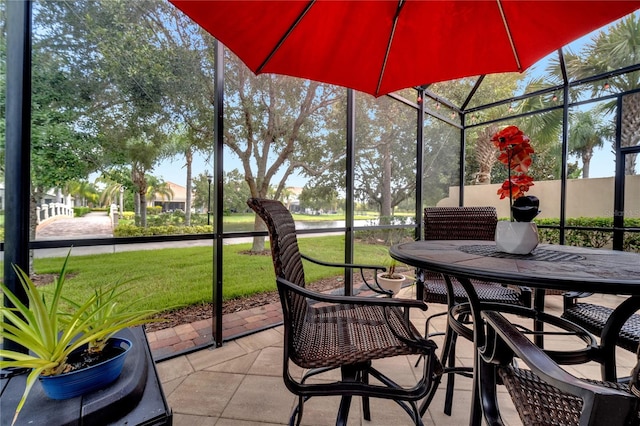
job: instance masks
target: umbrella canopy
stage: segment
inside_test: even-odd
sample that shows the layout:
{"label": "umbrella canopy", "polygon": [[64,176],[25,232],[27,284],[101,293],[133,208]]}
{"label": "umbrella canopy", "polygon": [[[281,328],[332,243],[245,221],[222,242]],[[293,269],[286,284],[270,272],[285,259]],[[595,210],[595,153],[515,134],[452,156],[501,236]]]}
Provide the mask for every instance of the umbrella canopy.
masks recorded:
{"label": "umbrella canopy", "polygon": [[278,73],[343,86],[378,96],[404,88],[453,79],[490,73],[523,71],[549,53],[589,32],[640,8],[640,0],[545,0],[337,0],[279,1],[169,0],[176,6],[235,53],[255,73]]}

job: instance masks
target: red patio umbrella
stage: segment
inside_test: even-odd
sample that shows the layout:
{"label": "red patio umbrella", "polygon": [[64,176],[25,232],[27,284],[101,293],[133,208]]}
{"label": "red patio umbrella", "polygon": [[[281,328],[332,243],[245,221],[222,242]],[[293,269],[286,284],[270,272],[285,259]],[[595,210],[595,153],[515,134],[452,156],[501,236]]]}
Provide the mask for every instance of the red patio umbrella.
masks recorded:
{"label": "red patio umbrella", "polygon": [[640,8],[640,0],[384,0],[231,1],[219,0],[169,0],[230,49],[255,73],[279,73],[347,87],[376,96],[409,87],[481,74],[517,71],[521,72],[549,53],[589,32]]}

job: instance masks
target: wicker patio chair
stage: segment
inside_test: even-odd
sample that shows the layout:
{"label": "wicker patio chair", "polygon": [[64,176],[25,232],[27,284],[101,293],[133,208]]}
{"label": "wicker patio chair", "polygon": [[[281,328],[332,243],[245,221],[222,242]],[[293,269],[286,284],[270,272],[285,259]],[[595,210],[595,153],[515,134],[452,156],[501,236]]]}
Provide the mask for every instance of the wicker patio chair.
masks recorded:
{"label": "wicker patio chair", "polygon": [[[338,395],[342,397],[335,424],[346,424],[352,396],[363,396],[363,417],[369,421],[370,417],[369,397],[393,399],[412,417],[415,425],[423,425],[417,402],[426,397],[424,404],[428,403],[440,381],[442,368],[437,356],[435,343],[422,337],[409,320],[409,308],[427,309],[427,305],[422,301],[381,297],[337,296],[314,292],[305,288],[305,278],[302,260],[298,245],[294,221],[289,211],[279,201],[251,198],[247,203],[263,220],[268,228],[273,262],[284,318],[284,335],[283,378],[288,389],[297,396],[299,401],[291,416],[290,425],[302,420],[304,401],[313,396]],[[420,379],[412,386],[401,386],[372,366],[375,360],[402,355],[423,355],[426,360]],[[291,363],[307,370],[301,380],[296,380],[290,370]],[[341,378],[336,381],[335,376],[324,377],[320,374],[340,369]],[[342,268],[369,268],[361,265],[343,265],[322,263],[329,266],[338,266]],[[323,379],[311,383],[311,377]]]}
{"label": "wicker patio chair", "polygon": [[[483,401],[489,404],[495,400],[496,370],[497,375],[505,386],[524,425],[639,425],[639,411],[638,366],[633,370],[631,384],[580,379],[570,374],[556,363],[527,337],[521,333],[504,317],[499,313],[485,310],[482,315],[487,325],[487,345],[483,353],[480,369],[487,380],[482,380],[482,390],[485,394]],[[499,406],[485,406],[485,411],[499,418]]]}
{"label": "wicker patio chair", "polygon": [[[585,294],[572,292],[569,292],[563,295],[564,303],[564,307],[562,317],[582,326],[589,331],[600,336],[607,325],[613,309],[611,308],[591,303],[581,302],[577,301],[582,297],[590,295],[590,293]],[[621,329],[616,342],[618,346],[631,352],[635,352],[640,344],[640,314],[632,314],[624,324]]]}
{"label": "wicker patio chair", "polygon": [[[424,209],[424,240],[494,240],[497,221],[497,215],[495,207],[429,207]],[[451,415],[455,374],[470,375],[472,368],[455,368],[455,347],[458,333],[468,340],[473,340],[473,331],[471,327],[462,325],[470,323],[465,309],[458,309],[458,326],[455,332],[451,327],[447,328],[440,358],[446,364],[445,372],[448,376],[444,410],[446,414]],[[423,300],[427,303],[449,304],[449,311],[456,305],[465,303],[468,299],[466,292],[458,282],[451,280],[455,300],[449,301],[447,295],[447,284],[441,275],[428,271],[417,271],[418,285],[424,284]],[[506,286],[502,284],[471,280],[481,302],[502,303],[527,307],[531,306],[532,291],[526,287]],[[429,333],[429,324],[435,315],[427,319],[426,334],[431,337],[441,333]]]}

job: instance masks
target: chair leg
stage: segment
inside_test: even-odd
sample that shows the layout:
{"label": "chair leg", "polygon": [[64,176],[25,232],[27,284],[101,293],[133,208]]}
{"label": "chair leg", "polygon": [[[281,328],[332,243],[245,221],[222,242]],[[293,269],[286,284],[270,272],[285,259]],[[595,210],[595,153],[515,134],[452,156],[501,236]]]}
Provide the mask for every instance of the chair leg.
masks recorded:
{"label": "chair leg", "polygon": [[[456,360],[455,358],[456,354],[456,348],[458,333],[456,332],[448,325],[446,330],[445,337],[441,354],[441,358],[445,365],[445,371],[447,371],[447,383],[445,397],[444,413],[450,416],[452,412],[452,407],[455,382],[455,374],[459,371],[455,368]],[[465,321],[468,315],[464,314],[457,318],[461,321]]]}
{"label": "chair leg", "polygon": [[352,397],[351,395],[345,395],[347,396],[342,396],[338,413],[336,420],[336,426],[346,426],[348,418]]}
{"label": "chair leg", "polygon": [[[450,416],[452,412],[452,406],[454,389],[455,379],[455,372],[450,372],[452,373],[447,374],[447,385],[446,389],[445,400],[444,413]],[[456,351],[455,348],[457,340],[457,333],[452,331],[450,341],[451,341],[450,346],[446,360],[446,368],[451,369],[455,369],[455,355]]]}
{"label": "chair leg", "polygon": [[432,401],[435,394],[439,387],[441,381],[442,375],[442,371],[436,371],[436,361],[434,361],[433,357],[424,357],[425,364],[424,368],[425,368],[426,373],[422,373],[426,376],[430,376],[431,380],[431,386],[426,396],[422,401],[419,408],[419,411],[416,415],[420,422],[422,417],[426,412]]}
{"label": "chair leg", "polygon": [[[371,419],[370,402],[370,398],[366,396],[362,396],[362,400],[363,418],[368,421],[372,420]],[[366,370],[362,370],[360,374],[361,374],[361,379],[363,384],[369,384],[369,375],[367,371]]]}
{"label": "chair leg", "polygon": [[[452,406],[455,377],[455,347],[457,340],[457,333],[447,324],[445,333],[429,333],[429,321],[434,317],[446,314],[446,312],[433,315],[427,319],[425,327],[425,335],[431,337],[444,334],[444,340],[440,359],[443,361],[445,369],[449,370],[450,369],[454,370],[447,374],[447,383],[445,399],[444,413],[450,416],[452,411]],[[415,366],[416,368],[424,357],[420,356],[416,362]],[[426,410],[426,403],[421,409],[421,415],[423,415]]]}
{"label": "chair leg", "polygon": [[[368,380],[368,376],[365,377],[366,373],[365,369],[361,366],[357,367],[352,365],[350,366],[344,366],[340,367],[341,371],[341,378],[343,382],[352,382],[360,380]],[[348,418],[352,397],[351,395],[346,395],[341,397],[341,400],[336,420],[336,426],[346,426]],[[366,403],[368,409],[368,398],[363,398],[363,407]]]}
{"label": "chair leg", "polygon": [[422,416],[418,407],[417,403],[414,401],[410,401],[409,403],[413,412],[413,420],[415,425],[418,426],[424,426],[424,424],[421,417]]}
{"label": "chair leg", "polygon": [[304,403],[307,398],[308,400],[308,397],[299,396],[298,398],[299,400],[298,404],[294,409],[291,415],[289,423],[289,426],[300,426],[303,413]]}

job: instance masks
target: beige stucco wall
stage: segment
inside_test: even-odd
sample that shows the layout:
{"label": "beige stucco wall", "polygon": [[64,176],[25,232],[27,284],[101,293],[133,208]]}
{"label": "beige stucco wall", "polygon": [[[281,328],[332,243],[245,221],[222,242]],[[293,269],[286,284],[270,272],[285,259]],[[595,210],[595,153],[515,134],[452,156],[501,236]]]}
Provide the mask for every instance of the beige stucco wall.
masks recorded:
{"label": "beige stucco wall", "polygon": [[[574,179],[567,181],[567,217],[613,217],[614,177],[606,178]],[[500,200],[497,192],[501,184],[465,186],[465,206],[481,206],[492,205],[496,207],[499,217],[509,217],[509,204],[508,199]],[[540,199],[540,218],[558,218],[560,214],[560,180],[535,182],[534,186],[529,190],[528,195],[534,195]],[[640,217],[640,176],[626,176],[625,187],[625,217]],[[459,187],[450,187],[449,197],[438,202],[436,206],[457,206],[459,197]]]}

